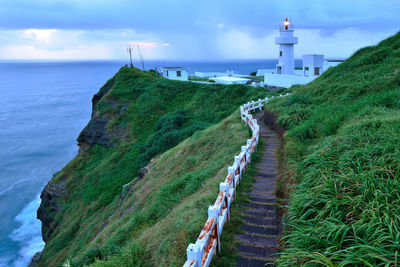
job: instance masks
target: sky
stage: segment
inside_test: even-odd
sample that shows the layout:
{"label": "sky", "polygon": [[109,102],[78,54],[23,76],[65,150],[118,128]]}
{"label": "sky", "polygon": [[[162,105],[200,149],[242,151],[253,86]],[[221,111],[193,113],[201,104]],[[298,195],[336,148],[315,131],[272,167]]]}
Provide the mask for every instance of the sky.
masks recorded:
{"label": "sky", "polygon": [[0,0],[0,60],[15,59],[126,59],[128,55],[126,49],[127,44],[135,47],[134,57],[138,56],[137,46],[145,59],[209,60],[266,59],[277,58],[278,50],[275,39],[279,34],[278,28],[287,16],[295,26],[295,36],[299,36],[299,43],[295,47],[295,56],[300,59],[303,54],[324,54],[326,58],[337,59],[347,58],[359,48],[376,44],[400,30],[400,0],[230,0]]}

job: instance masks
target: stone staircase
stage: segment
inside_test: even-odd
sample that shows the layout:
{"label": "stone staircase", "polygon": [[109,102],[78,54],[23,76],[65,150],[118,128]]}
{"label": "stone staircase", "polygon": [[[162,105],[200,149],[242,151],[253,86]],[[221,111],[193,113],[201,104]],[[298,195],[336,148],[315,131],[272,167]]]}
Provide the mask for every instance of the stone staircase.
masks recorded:
{"label": "stone staircase", "polygon": [[277,256],[278,248],[278,236],[280,231],[278,226],[276,202],[276,180],[278,168],[278,161],[276,158],[275,153],[279,145],[279,141],[276,133],[268,128],[263,122],[263,112],[255,115],[260,127],[260,137],[263,138],[265,145],[261,160],[255,168],[259,171],[255,177],[256,181],[253,186],[249,196],[250,203],[246,204],[246,208],[243,219],[244,223],[242,230],[244,232],[235,237],[240,241],[239,250],[240,255],[237,261],[237,266],[247,266],[251,267],[264,266],[274,266],[274,260]]}

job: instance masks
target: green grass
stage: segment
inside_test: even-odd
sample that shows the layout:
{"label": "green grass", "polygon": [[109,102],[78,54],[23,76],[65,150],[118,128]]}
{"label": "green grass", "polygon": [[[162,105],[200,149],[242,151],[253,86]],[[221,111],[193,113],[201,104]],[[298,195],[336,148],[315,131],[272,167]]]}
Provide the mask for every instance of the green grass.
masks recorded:
{"label": "green grass", "polygon": [[[219,183],[225,179],[227,167],[233,162],[233,156],[239,152],[244,140],[249,137],[247,129],[241,124],[239,113],[235,112],[232,116],[216,125],[197,133],[155,159],[148,174],[134,185],[123,203],[115,206],[108,225],[104,229],[84,251],[69,262],[74,266],[79,266],[83,263],[87,263],[86,257],[93,258],[93,266],[180,266],[185,260],[186,247],[189,243],[195,241],[207,217],[207,211],[208,205],[214,202],[218,193]],[[120,217],[128,210],[127,216]],[[114,251],[110,247],[118,247]],[[93,226],[88,225],[88,231]],[[91,257],[93,254],[101,256]],[[215,147],[219,148],[216,152]]]}
{"label": "green grass", "polygon": [[[142,265],[180,265],[184,260],[188,243],[193,241],[204,223],[208,205],[214,201],[217,194],[219,182],[223,181],[227,168],[248,136],[248,130],[240,124],[240,117],[237,111],[240,104],[269,95],[263,89],[244,86],[206,85],[168,80],[163,78],[156,79],[151,73],[123,67],[100,91],[108,91],[94,106],[94,115],[109,118],[107,130],[124,129],[125,139],[113,138],[113,147],[95,146],[78,155],[53,178],[52,183],[65,179],[69,194],[61,200],[62,210],[55,216],[54,223],[56,227],[42,253],[41,266],[57,266],[69,259],[72,266],[82,266],[104,259],[96,264],[106,266],[114,261],[121,261],[139,257]],[[137,181],[137,171],[153,158],[152,169],[144,180]],[[127,105],[127,109],[121,113],[121,108]],[[125,184],[132,185],[127,187],[123,190]]]}
{"label": "green grass", "polygon": [[295,182],[291,187],[291,193],[284,239],[286,248],[279,260],[280,266],[399,266],[400,236],[400,77],[400,32],[375,46],[361,49],[343,63],[326,71],[322,76],[306,86],[297,86],[290,89],[294,92],[290,96],[270,102],[269,108],[279,114],[278,123],[287,130],[285,137],[285,158],[288,163],[288,168],[296,168],[295,174],[288,173]]}

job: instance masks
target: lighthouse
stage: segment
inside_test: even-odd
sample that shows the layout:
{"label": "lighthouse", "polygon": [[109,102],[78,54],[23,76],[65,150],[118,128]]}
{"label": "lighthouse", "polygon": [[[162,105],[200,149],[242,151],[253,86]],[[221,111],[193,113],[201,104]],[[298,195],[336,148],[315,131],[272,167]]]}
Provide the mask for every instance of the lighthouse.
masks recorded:
{"label": "lighthouse", "polygon": [[294,44],[298,44],[298,37],[293,36],[294,32],[294,28],[287,18],[286,18],[284,22],[280,27],[280,37],[276,37],[276,42],[279,46],[279,61],[276,67],[276,73],[286,75],[294,75],[295,64],[294,55]]}

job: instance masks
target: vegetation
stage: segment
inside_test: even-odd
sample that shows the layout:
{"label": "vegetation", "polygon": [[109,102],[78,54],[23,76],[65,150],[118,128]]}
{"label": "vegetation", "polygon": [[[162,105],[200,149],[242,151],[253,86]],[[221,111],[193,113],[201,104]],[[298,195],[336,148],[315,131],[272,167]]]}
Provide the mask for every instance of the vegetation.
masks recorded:
{"label": "vegetation", "polygon": [[343,63],[326,71],[322,76],[306,86],[298,86],[291,88],[293,92],[290,96],[272,101],[268,107],[279,114],[278,123],[287,130],[286,135],[285,154],[289,170],[287,174],[293,182],[287,217],[288,224],[285,230],[286,249],[279,260],[281,266],[398,266],[400,259],[400,117],[400,32],[394,36],[383,41],[377,46],[363,48]]}
{"label": "vegetation", "polygon": [[250,76],[256,76],[257,72],[258,71],[254,71],[250,73]]}
{"label": "vegetation", "polygon": [[[116,138],[111,147],[93,146],[77,156],[52,179],[53,184],[64,179],[70,193],[62,201],[62,210],[56,216],[54,222],[57,226],[47,242],[41,258],[41,266],[57,266],[67,261],[72,266],[94,265],[99,266],[177,266],[184,263],[187,245],[195,240],[206,219],[208,205],[215,201],[220,183],[225,178],[228,165],[232,164],[233,156],[238,153],[249,134],[248,130],[240,121],[238,106],[250,100],[261,98],[267,95],[263,89],[237,85],[206,85],[168,80],[163,78],[156,79],[152,73],[124,67],[99,91],[105,93],[95,105],[94,115],[109,118],[107,129],[112,130],[119,129],[125,133],[123,138]],[[149,173],[141,181],[136,177],[139,169],[148,164],[153,157]]]}

